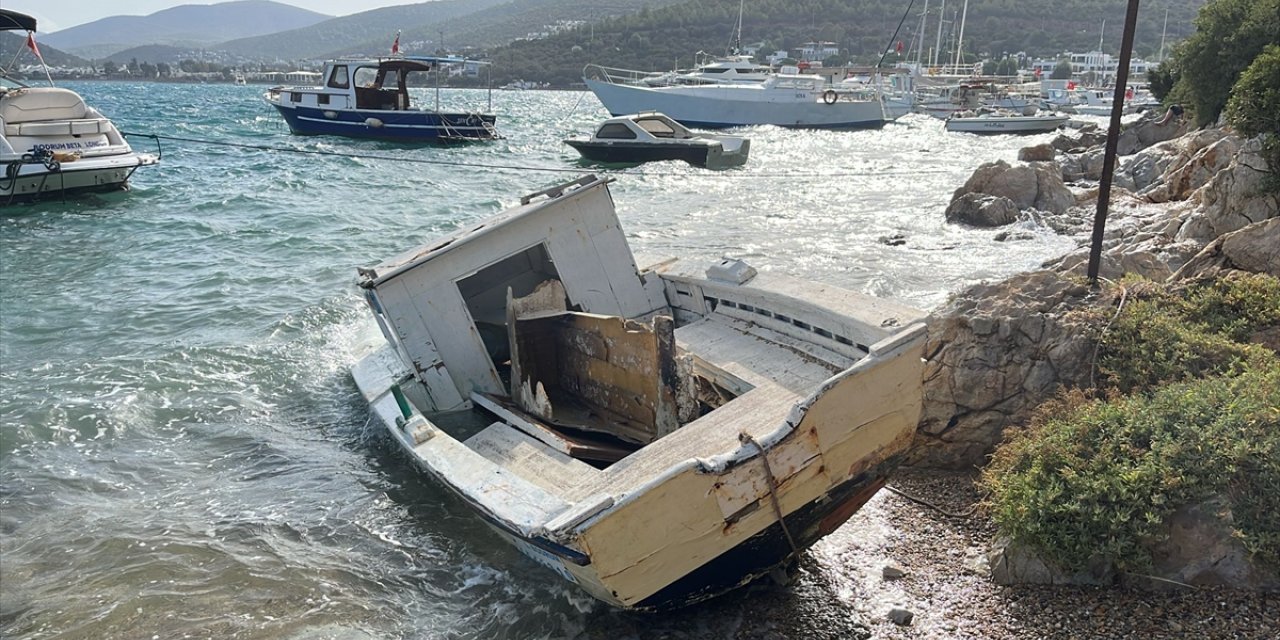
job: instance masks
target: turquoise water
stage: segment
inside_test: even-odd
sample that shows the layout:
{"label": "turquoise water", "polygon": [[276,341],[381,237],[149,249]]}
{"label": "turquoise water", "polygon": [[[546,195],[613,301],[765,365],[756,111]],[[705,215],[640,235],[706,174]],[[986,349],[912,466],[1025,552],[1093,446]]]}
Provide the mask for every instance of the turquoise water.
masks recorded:
{"label": "turquoise water", "polygon": [[[570,179],[590,168],[560,141],[607,116],[592,95],[573,92],[495,92],[491,98],[505,141],[424,149],[398,144],[291,136],[254,86],[68,83],[125,130],[228,143],[416,160],[420,162],[291,153],[164,140],[162,165],[136,173],[131,191],[0,209],[0,634],[7,638],[242,638],[633,637],[751,637],[762,617],[796,625],[795,611],[844,606],[821,576],[841,567],[813,567],[785,592],[762,588],[663,617],[621,614],[596,603],[502,543],[460,505],[411,470],[369,416],[346,372],[356,342],[375,331],[354,286],[355,270],[517,202],[520,196]],[[876,132],[790,131],[765,126],[739,131],[752,139],[751,159],[743,169],[719,174],[674,163],[651,164],[617,176],[613,191],[621,220],[638,255],[705,261],[730,254],[765,269],[816,279],[930,308],[963,285],[1024,270],[1073,246],[1047,230],[1026,224],[1017,241],[995,242],[995,231],[958,228],[942,221],[950,195],[980,162],[1014,158],[1019,147],[1046,139],[946,134],[940,121],[913,117]],[[859,627],[853,614],[827,617],[798,633],[850,637]],[[484,91],[444,91],[445,104],[483,109],[489,97]],[[134,136],[135,148],[154,149],[154,141]]]}

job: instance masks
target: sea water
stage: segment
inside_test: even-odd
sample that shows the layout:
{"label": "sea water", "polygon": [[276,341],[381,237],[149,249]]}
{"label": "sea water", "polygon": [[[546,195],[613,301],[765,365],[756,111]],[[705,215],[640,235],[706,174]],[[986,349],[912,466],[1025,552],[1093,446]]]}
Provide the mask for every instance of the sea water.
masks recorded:
{"label": "sea water", "polygon": [[[161,139],[162,165],[136,173],[132,191],[0,208],[0,636],[8,638],[370,638],[753,637],[783,628],[812,637],[849,637],[859,626],[848,597],[821,577],[842,572],[837,553],[806,557],[799,581],[789,587],[746,590],[668,616],[611,611],[510,548],[454,499],[414,470],[370,416],[348,373],[355,344],[376,332],[355,287],[356,270],[519,202],[519,197],[603,168],[582,163],[562,139],[586,133],[607,114],[589,92],[443,90],[444,107],[497,112],[501,141],[438,147],[291,135],[255,86],[102,83],[66,83],[116,122],[138,150],[157,151],[152,133],[185,140]],[[996,241],[996,231],[946,224],[943,213],[951,194],[981,162],[1015,159],[1017,148],[1049,139],[948,134],[939,120],[910,116],[879,131],[834,132],[757,127],[733,131],[751,139],[751,158],[743,169],[715,172],[667,161],[619,171],[612,189],[621,222],[637,255],[708,263],[722,256],[741,257],[758,268],[831,283],[930,309],[964,285],[1021,272],[1072,248],[1073,242],[1027,222],[1010,241]],[[419,100],[434,105],[436,91],[419,91]],[[826,611],[809,623],[801,611]]]}

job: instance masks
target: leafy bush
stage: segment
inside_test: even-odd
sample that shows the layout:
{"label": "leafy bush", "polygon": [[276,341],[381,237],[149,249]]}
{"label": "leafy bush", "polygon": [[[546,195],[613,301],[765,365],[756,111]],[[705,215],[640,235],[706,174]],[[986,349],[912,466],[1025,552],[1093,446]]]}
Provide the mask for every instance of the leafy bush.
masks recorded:
{"label": "leafy bush", "polygon": [[[1266,134],[1263,144],[1263,152],[1273,176],[1280,175],[1280,45],[1269,45],[1245,71],[1234,87],[1227,105],[1227,119],[1238,131],[1247,136]],[[1280,180],[1273,178],[1271,187],[1280,189]]]}
{"label": "leafy bush", "polygon": [[1197,31],[1176,48],[1170,60],[1168,73],[1178,79],[1170,95],[1194,112],[1199,125],[1205,125],[1216,121],[1227,103],[1232,89],[1240,75],[1269,44],[1280,44],[1280,0],[1213,0],[1202,7],[1195,21]]}
{"label": "leafy bush", "polygon": [[1095,555],[1108,558],[1121,570],[1146,570],[1152,561],[1148,545],[1161,538],[1165,523],[1178,508],[1225,495],[1232,513],[1233,532],[1249,551],[1269,563],[1280,563],[1280,367],[1248,365],[1240,376],[1222,376],[1168,385],[1149,396],[1140,394],[1093,401],[1078,391],[1043,406],[1029,428],[1013,433],[998,449],[982,476],[996,524],[1003,532],[1042,551],[1047,558],[1069,569],[1084,569]]}
{"label": "leafy bush", "polygon": [[1237,371],[1248,360],[1258,358],[1276,360],[1276,355],[1260,345],[1247,343],[1250,334],[1258,329],[1280,324],[1280,279],[1261,274],[1232,275],[1192,290],[1181,296],[1149,283],[1129,281],[1130,295],[1124,310],[1107,331],[1099,351],[1098,366],[1104,386],[1127,392],[1149,389],[1163,383]]}
{"label": "leafy bush", "polygon": [[1218,495],[1229,500],[1235,531],[1248,550],[1270,563],[1280,563],[1280,356],[1262,345],[1244,343],[1261,330],[1280,326],[1280,279],[1260,274],[1238,274],[1176,293],[1144,280],[1127,281],[1128,301],[1105,335],[1099,362],[1110,397],[1103,401],[1077,389],[1041,407],[1026,429],[1010,432],[981,476],[996,523],[1003,532],[1035,547],[1067,569],[1084,569],[1095,555],[1111,559],[1122,570],[1143,570],[1150,564],[1150,544],[1159,539],[1170,516],[1178,509]]}

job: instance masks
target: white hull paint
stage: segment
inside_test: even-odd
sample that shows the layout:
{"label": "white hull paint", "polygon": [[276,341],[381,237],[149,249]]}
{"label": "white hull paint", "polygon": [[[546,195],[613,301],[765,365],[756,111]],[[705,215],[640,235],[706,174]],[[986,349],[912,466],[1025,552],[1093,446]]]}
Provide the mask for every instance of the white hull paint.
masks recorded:
{"label": "white hull paint", "polygon": [[1000,116],[952,117],[946,120],[946,130],[954,132],[961,132],[995,134],[1008,133],[1020,133],[1024,134],[1049,132],[1055,130],[1065,124],[1070,119],[1066,116]]}
{"label": "white hull paint", "polygon": [[649,111],[661,112],[686,125],[709,128],[763,125],[809,128],[880,128],[885,120],[884,109],[878,100],[838,100],[831,104],[824,102],[822,92],[771,87],[766,83],[644,87],[613,83],[586,77],[587,86],[614,116]]}

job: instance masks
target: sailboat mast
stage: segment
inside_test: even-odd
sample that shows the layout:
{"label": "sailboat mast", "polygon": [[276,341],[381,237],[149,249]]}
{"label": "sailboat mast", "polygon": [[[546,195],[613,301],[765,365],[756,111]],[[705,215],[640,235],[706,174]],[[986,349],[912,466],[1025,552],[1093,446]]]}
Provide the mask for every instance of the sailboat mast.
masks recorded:
{"label": "sailboat mast", "polygon": [[956,47],[955,58],[953,65],[954,69],[958,69],[961,61],[961,53],[962,49],[965,25],[967,17],[967,12],[968,0],[964,0],[963,10],[961,16],[959,36]]}
{"label": "sailboat mast", "polygon": [[931,61],[931,66],[936,66],[939,53],[941,49],[941,41],[945,12],[945,0],[942,0],[940,11],[940,15],[935,45]]}
{"label": "sailboat mast", "polygon": [[1159,61],[1163,62],[1164,58],[1165,39],[1167,31],[1168,12],[1168,8],[1166,8],[1164,19],[1164,24],[1162,28],[1162,32],[1160,49],[1158,57]]}
{"label": "sailboat mast", "polygon": [[925,0],[924,10],[922,11],[920,25],[918,32],[919,43],[917,57],[916,55],[917,64],[923,66],[924,62],[924,49],[925,31],[929,0]]}

